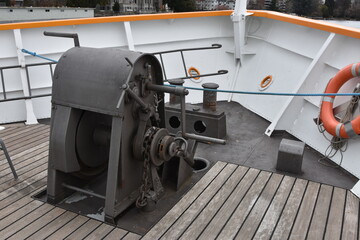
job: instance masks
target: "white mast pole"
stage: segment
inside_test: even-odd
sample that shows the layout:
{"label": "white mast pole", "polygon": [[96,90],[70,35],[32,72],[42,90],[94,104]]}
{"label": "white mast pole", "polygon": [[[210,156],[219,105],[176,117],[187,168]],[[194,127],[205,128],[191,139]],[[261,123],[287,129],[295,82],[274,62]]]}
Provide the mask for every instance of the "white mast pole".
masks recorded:
{"label": "white mast pole", "polygon": [[[238,77],[240,68],[242,64],[242,51],[245,44],[245,31],[247,10],[246,8],[249,0],[236,0],[235,7],[234,11],[231,17],[234,25],[234,42],[235,50],[234,48],[235,68],[235,73],[233,78],[231,82],[230,83],[230,90],[234,90],[235,89],[236,81]],[[232,99],[233,95],[234,94],[230,93],[228,99],[229,103]]]}

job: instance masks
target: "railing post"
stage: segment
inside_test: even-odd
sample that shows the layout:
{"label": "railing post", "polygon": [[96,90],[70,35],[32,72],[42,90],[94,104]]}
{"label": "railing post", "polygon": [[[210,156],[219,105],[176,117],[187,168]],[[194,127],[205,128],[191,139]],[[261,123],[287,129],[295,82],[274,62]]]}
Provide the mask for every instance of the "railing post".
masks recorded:
{"label": "railing post", "polygon": [[[20,29],[15,29],[13,30],[14,34],[15,42],[17,48],[17,52],[18,62],[21,67],[20,70],[20,76],[22,84],[22,89],[25,97],[29,97],[30,95],[30,87],[28,83],[27,75],[25,67],[25,58],[24,54],[21,50],[23,49],[23,45],[22,40]],[[37,118],[36,117],[34,113],[32,100],[30,99],[26,99],[25,101],[26,113],[26,124],[30,125],[31,124],[38,124]]]}

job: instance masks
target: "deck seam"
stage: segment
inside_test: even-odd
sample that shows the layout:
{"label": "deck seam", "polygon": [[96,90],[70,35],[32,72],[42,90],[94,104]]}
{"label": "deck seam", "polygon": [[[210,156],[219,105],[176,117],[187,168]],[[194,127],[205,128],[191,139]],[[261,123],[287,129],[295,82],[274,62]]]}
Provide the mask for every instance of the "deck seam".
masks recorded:
{"label": "deck seam", "polygon": [[90,218],[88,219],[78,227],[75,229],[70,233],[63,238],[64,239],[66,239],[67,238],[79,229],[83,226],[88,222],[90,221]]}
{"label": "deck seam", "polygon": [[[180,239],[186,231],[198,217],[204,210],[209,204],[210,203],[212,198],[218,194],[218,193],[222,188],[220,187],[213,195],[211,199],[208,201],[207,202],[201,211],[197,213],[195,217],[193,219],[188,225],[182,232],[178,237]],[[233,170],[229,176],[224,180],[223,185],[229,180],[232,175],[233,177],[233,175],[239,167],[237,164],[234,170],[233,168]],[[201,195],[200,193],[199,197]],[[195,202],[194,200],[193,204]],[[209,185],[210,187],[210,184]],[[184,212],[185,214],[185,211]]]}
{"label": "deck seam", "polygon": [[[21,228],[9,236],[8,235],[7,239],[10,238],[21,231],[25,228],[33,223],[37,220],[44,216],[46,214],[54,209],[55,209],[55,207],[51,207],[48,211],[44,212],[38,217],[34,219],[31,220],[33,221],[25,225]],[[36,210],[34,209],[35,210],[33,210],[24,216],[24,217],[29,215]],[[44,204],[42,205],[41,206],[42,206],[46,205]],[[39,206],[40,207],[36,208],[37,209],[41,207]],[[9,225],[10,226],[13,224]]]}
{"label": "deck seam", "polygon": [[[7,217],[12,215],[13,214],[14,214],[20,210],[24,208],[28,205],[32,203],[34,200],[26,204],[20,208],[18,209],[14,212],[13,213],[2,218],[0,220],[1,221]],[[40,207],[44,205],[46,203],[42,203],[42,204],[37,207],[36,207],[28,213],[22,216],[23,217],[27,216],[29,214]],[[0,233],[9,226],[9,225],[3,228],[0,228]],[[21,219],[17,219],[17,220],[11,223],[11,225],[19,221]]]}
{"label": "deck seam", "polygon": [[325,239],[326,232],[328,227],[329,215],[330,215],[331,207],[333,201],[334,187],[332,187],[332,191],[329,204],[329,209],[328,209],[326,221],[324,230],[323,234],[323,238],[321,239]]}
{"label": "deck seam", "polygon": [[[276,190],[273,195],[270,202],[269,203],[260,221],[259,222],[259,223],[256,228],[256,229],[251,238],[252,239],[254,238],[260,226],[268,211],[278,191],[281,185],[282,184],[285,177],[285,175],[282,175],[282,178],[276,189]],[[240,229],[239,230],[240,232]]]}
{"label": "deck seam", "polygon": [[32,134],[25,133],[18,136],[18,138],[9,140],[5,139],[3,139],[9,151],[11,150],[18,149],[14,147],[20,146],[18,147],[27,147],[23,145],[18,143],[19,139],[21,139],[21,143],[31,143],[33,139],[38,139],[40,136],[42,140],[43,138],[41,137],[49,132],[49,128],[42,128],[42,129]]}
{"label": "deck seam", "polygon": [[167,229],[159,238],[160,240],[168,231],[168,230],[172,228],[173,226],[183,215],[202,194],[213,182],[225,168],[225,167],[229,165],[227,162],[221,169],[208,184],[204,188],[196,197],[186,208],[186,209],[182,211],[182,212],[178,217]]}
{"label": "deck seam", "polygon": [[[6,174],[10,179],[8,179],[4,182],[0,182],[0,191],[5,191],[10,188],[16,185],[17,184],[12,177],[11,172],[7,174]],[[43,160],[46,160],[44,159],[40,159],[34,162],[38,164],[40,164],[33,167],[34,168],[29,169],[24,172],[18,173],[18,175],[19,179],[22,180],[21,178],[23,175],[28,173],[32,171],[36,171],[39,168],[41,168],[47,165],[47,162]],[[10,183],[9,185],[9,182],[11,182],[13,181],[13,185]],[[19,169],[16,169],[17,171],[17,173]],[[36,175],[37,173],[33,174]],[[33,175],[29,176],[32,177]],[[2,177],[4,177],[3,175]],[[9,186],[6,186],[7,185]]]}
{"label": "deck seam", "polygon": [[344,209],[342,213],[342,219],[341,228],[340,235],[340,239],[342,239],[343,231],[344,227],[345,217],[346,205],[348,196],[348,192],[346,189],[345,196],[345,197],[343,209]]}
{"label": "deck seam", "polygon": [[[9,196],[1,200],[0,201],[1,202],[5,200],[8,200],[9,197],[14,197],[15,193],[13,194],[12,194]],[[38,182],[42,181],[48,177],[44,177],[42,178],[32,184],[40,183]],[[41,188],[47,184],[45,183],[41,185],[34,190]],[[20,190],[21,192],[21,190],[26,191],[27,189],[27,187]],[[4,207],[0,208],[0,210],[4,209],[4,208],[9,205],[9,204]],[[19,200],[21,198],[20,196]],[[27,193],[26,195],[28,195]]]}
{"label": "deck seam", "polygon": [[[242,177],[239,181],[235,186],[231,192],[232,193],[229,193],[228,197],[223,201],[226,202],[237,188],[241,182],[247,174],[249,172],[250,168],[248,167],[246,167],[247,169],[243,176]],[[214,214],[211,218],[206,225],[198,235],[199,236],[195,239],[199,239],[200,237],[207,227],[215,217],[221,209],[221,206]]]}
{"label": "deck seam", "polygon": [[321,188],[323,184],[320,184],[317,194],[316,198],[312,212],[309,223],[305,237],[306,240],[308,237],[308,233],[309,235],[310,228],[312,224],[313,219],[315,211],[318,201],[320,193]]}
{"label": "deck seam", "polygon": [[[39,181],[40,179],[38,180],[35,180],[35,182],[28,184],[30,183],[19,182],[10,187],[3,191],[0,192],[3,193],[8,196],[3,196],[3,198],[0,194],[0,201],[2,201],[11,196],[18,193],[18,191],[25,189],[32,186],[30,185],[32,184]],[[32,178],[36,176],[45,174],[47,173],[47,169],[44,169],[46,170],[42,170],[40,173],[36,173],[30,176],[26,179]],[[44,176],[42,179],[47,177],[48,176]],[[18,187],[19,187],[19,189],[15,189]],[[10,190],[13,189],[15,190]]]}
{"label": "deck seam", "polygon": [[217,234],[215,238],[219,238],[218,237],[221,233],[233,215],[235,211],[236,211],[238,207],[241,203],[242,201],[248,193],[250,190],[252,186],[257,179],[260,174],[263,171],[259,171],[256,176],[253,180],[251,184],[248,189],[247,189],[239,202],[237,207],[235,208],[234,209],[227,220],[226,221],[225,223]]}
{"label": "deck seam", "polygon": [[53,219],[49,222],[45,224],[42,228],[40,228],[25,238],[25,240],[36,234],[36,233],[40,231],[44,228],[46,227],[57,219],[61,216],[65,214],[65,213],[69,211],[65,211],[58,216]]}
{"label": "deck seam", "polygon": [[272,232],[269,239],[273,239],[272,238],[277,227],[282,215],[283,215],[283,212],[287,204],[293,190],[297,180],[297,179],[296,177],[292,184],[291,188],[284,204],[282,208],[278,218],[275,225],[274,226],[272,230]]}
{"label": "deck seam", "polygon": [[293,230],[293,228],[299,213],[299,211],[303,203],[304,197],[305,196],[309,185],[309,181],[307,180],[306,180],[307,181],[306,186],[302,195],[302,197],[296,212],[294,220],[292,221],[292,225],[290,229],[289,234],[287,238],[289,240],[289,239],[291,236],[291,234]]}
{"label": "deck seam", "polygon": [[[104,223],[102,222],[95,228],[82,238],[83,239],[85,239],[92,233],[97,229]],[[95,220],[99,222],[101,221]]]}
{"label": "deck seam", "polygon": [[[38,149],[36,149],[28,153],[28,155],[25,155],[24,159],[23,160],[22,158],[20,163],[18,159],[20,158],[12,158],[13,165],[15,166],[20,164],[26,161],[30,160],[38,155],[43,154],[48,152],[48,146],[45,146]],[[5,165],[7,168],[8,166],[7,162],[2,163],[4,164],[0,164],[0,168],[1,167]],[[38,153],[35,155],[33,155],[33,153]],[[38,151],[41,151],[39,154]],[[1,173],[3,170],[0,171],[0,172]]]}
{"label": "deck seam", "polygon": [[241,225],[237,231],[234,236],[234,239],[236,239],[241,229],[248,218],[250,213],[252,212],[254,208],[260,197],[264,191],[273,175],[273,173],[271,173],[263,187],[257,197],[251,208],[248,212],[246,216],[242,222]]}

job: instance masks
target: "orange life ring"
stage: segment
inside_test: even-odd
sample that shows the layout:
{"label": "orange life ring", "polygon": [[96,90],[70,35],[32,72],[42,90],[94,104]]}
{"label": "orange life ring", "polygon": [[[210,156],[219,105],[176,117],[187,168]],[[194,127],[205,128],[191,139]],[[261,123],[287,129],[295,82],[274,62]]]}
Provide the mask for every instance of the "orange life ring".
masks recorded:
{"label": "orange life ring", "polygon": [[[360,134],[360,116],[354,119],[350,122],[341,123],[337,121],[334,115],[333,108],[333,103],[336,96],[327,96],[323,97],[320,114],[320,118],[323,123],[325,130],[332,135],[343,138],[349,138]],[[360,63],[354,63],[356,64],[351,64],[340,70],[329,82],[326,88],[325,93],[337,93],[343,84],[349,80],[355,77],[360,76]]]}

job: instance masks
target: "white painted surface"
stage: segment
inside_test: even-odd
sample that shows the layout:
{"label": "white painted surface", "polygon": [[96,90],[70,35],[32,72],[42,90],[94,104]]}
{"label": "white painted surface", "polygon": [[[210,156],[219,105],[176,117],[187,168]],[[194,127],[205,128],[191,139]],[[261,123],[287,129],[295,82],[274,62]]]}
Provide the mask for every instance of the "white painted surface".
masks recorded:
{"label": "white painted surface", "polygon": [[[62,53],[73,46],[72,40],[42,36],[43,31],[78,33],[81,46],[94,47],[120,47],[149,53],[174,49],[210,46],[214,43],[223,44],[223,49],[184,53],[188,68],[195,67],[203,74],[215,72],[221,69],[229,70],[229,74],[208,78],[203,78],[202,82],[217,82],[221,89],[232,89],[244,91],[259,91],[258,85],[266,75],[273,75],[273,82],[265,92],[319,93],[323,92],[329,80],[344,66],[359,61],[360,51],[359,46],[360,40],[344,36],[270,19],[248,16],[245,28],[245,40],[241,52],[241,65],[235,60],[234,25],[229,16],[157,20],[111,23],[52,27],[20,30],[24,48],[54,59],[59,59]],[[312,119],[317,117],[319,112],[320,97],[286,97],[242,95],[234,94],[231,98],[270,122],[270,130],[286,130],[318,151],[324,153],[329,144],[318,130]],[[0,31],[0,66],[17,65],[17,50],[14,38],[10,31]],[[0,104],[0,123],[26,120],[24,101]],[[360,161],[357,162],[359,139],[352,139],[342,161],[341,166],[356,176],[360,178]],[[49,71],[44,68],[35,68],[30,71],[32,85],[39,94],[51,90],[52,81]],[[168,78],[183,77],[184,73],[180,55],[175,53],[164,56],[166,74]],[[23,91],[19,70],[4,71],[9,96],[19,96]],[[50,98],[33,99],[34,111],[37,118],[45,118],[50,116]],[[202,102],[202,94],[197,91],[190,91],[187,102]],[[31,56],[25,56],[25,63],[44,62]],[[201,82],[186,81],[185,86],[201,87]],[[225,100],[229,99],[229,94],[219,93],[218,100]],[[339,164],[341,155],[337,155],[331,159]],[[355,80],[342,92],[351,90]]]}
{"label": "white painted surface", "polygon": [[360,181],[358,181],[350,191],[358,197],[360,198]]}

